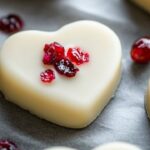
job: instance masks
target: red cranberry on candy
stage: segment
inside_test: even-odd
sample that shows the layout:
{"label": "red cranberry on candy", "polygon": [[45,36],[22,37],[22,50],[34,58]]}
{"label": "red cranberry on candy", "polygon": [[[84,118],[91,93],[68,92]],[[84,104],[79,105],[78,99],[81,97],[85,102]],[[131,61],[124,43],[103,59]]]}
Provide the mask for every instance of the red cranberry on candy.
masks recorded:
{"label": "red cranberry on candy", "polygon": [[63,58],[61,59],[54,64],[54,66],[57,72],[67,77],[74,77],[79,70],[70,60],[66,58]]}
{"label": "red cranberry on candy", "polygon": [[86,52],[82,52],[80,48],[69,48],[67,53],[67,57],[73,62],[78,65],[85,63],[85,62],[89,62],[89,54]]}
{"label": "red cranberry on candy", "polygon": [[45,44],[44,50],[43,63],[48,65],[53,64],[54,64],[54,62],[61,58],[65,56],[65,51],[64,47],[59,44],[60,43],[54,42],[50,44]]}
{"label": "red cranberry on candy", "polygon": [[48,83],[52,82],[55,78],[55,74],[54,73],[51,69],[48,69],[46,70],[40,74],[41,80],[43,82]]}

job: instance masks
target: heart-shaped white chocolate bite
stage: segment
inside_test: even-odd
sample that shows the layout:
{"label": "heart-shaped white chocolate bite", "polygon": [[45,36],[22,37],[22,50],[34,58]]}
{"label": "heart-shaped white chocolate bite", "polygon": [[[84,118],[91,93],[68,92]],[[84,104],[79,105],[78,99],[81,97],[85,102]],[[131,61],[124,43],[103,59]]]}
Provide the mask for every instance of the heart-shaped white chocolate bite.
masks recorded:
{"label": "heart-shaped white chocolate bite", "polygon": [[[92,150],[141,150],[141,149],[133,145],[127,143],[121,142],[112,142],[114,143],[110,143],[100,146],[99,146],[96,148]],[[44,150],[75,150],[75,149],[64,147],[55,147],[46,149]]]}
{"label": "heart-shaped white chocolate bite", "polygon": [[[23,108],[40,117],[62,126],[73,128],[81,128],[87,126],[94,120],[107,104],[114,93],[120,80],[121,74],[121,45],[119,39],[113,31],[104,25],[93,21],[79,21],[65,26],[56,32],[51,32],[29,31],[18,33],[10,37],[4,44],[1,50],[0,55],[0,88],[5,95],[7,99],[17,104]],[[74,78],[67,78],[55,72],[57,78],[52,83],[46,84],[40,81],[39,75],[46,67],[42,64],[43,48],[46,43],[51,43],[55,41],[62,44],[65,48],[71,46],[78,46],[87,51],[90,56],[90,61],[78,67],[80,70]]]}

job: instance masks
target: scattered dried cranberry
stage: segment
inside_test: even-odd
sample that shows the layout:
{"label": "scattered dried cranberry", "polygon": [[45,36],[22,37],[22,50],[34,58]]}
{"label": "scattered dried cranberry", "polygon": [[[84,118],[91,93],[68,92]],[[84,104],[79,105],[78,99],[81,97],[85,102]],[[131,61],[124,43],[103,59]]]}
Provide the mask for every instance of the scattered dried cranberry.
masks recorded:
{"label": "scattered dried cranberry", "polygon": [[41,81],[46,83],[50,83],[51,82],[55,79],[55,75],[53,71],[50,69],[48,69],[46,70],[40,74],[41,77]]}
{"label": "scattered dried cranberry", "polygon": [[74,77],[79,70],[70,60],[66,58],[63,58],[55,62],[54,66],[57,72],[68,77]]}
{"label": "scattered dried cranberry", "polygon": [[10,15],[2,17],[0,20],[0,31],[2,31],[8,33],[12,33],[20,31],[23,27],[24,24],[22,20],[19,16],[14,14],[10,14]]}
{"label": "scattered dried cranberry", "polygon": [[55,62],[56,61],[61,58],[63,58],[65,54],[65,50],[63,46],[62,46],[58,43],[56,42],[54,42],[50,44],[45,44],[44,51],[45,52],[43,58],[43,63],[48,65],[49,64],[54,64]]}
{"label": "scattered dried cranberry", "polygon": [[150,60],[150,37],[143,37],[141,38],[136,41],[135,42],[132,47],[131,52],[131,57],[133,60],[134,61],[138,63],[148,63]]}
{"label": "scattered dried cranberry", "polygon": [[0,150],[18,150],[18,149],[15,143],[12,142],[8,140],[0,140]]}

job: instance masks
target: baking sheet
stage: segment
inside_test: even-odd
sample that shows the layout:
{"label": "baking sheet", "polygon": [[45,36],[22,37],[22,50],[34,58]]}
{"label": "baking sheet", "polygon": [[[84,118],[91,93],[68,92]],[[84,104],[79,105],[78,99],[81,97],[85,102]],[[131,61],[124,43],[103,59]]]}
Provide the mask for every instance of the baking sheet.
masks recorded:
{"label": "baking sheet", "polygon": [[[0,16],[13,12],[21,15],[25,21],[25,30],[32,29],[48,31],[56,30],[68,23],[78,20],[87,19],[99,21],[109,26],[117,33],[121,40],[123,49],[123,75],[121,83],[116,93],[116,95],[98,118],[87,128],[80,130],[67,129],[42,120],[13,104],[5,100],[1,96],[0,101],[0,138],[6,138],[15,141],[21,150],[41,150],[50,146],[67,146],[80,149],[81,150],[89,150],[103,143],[106,143],[114,141],[123,141],[135,144],[146,150],[150,150],[150,123],[147,117],[144,107],[144,93],[146,89],[147,83],[150,73],[150,65],[141,65],[133,64],[130,59],[129,52],[131,43],[137,38],[141,36],[150,34],[150,16],[141,9],[133,5],[127,0],[113,0],[109,1],[103,0],[45,0],[39,0],[0,0]],[[0,33],[0,46],[8,36],[4,34]]]}

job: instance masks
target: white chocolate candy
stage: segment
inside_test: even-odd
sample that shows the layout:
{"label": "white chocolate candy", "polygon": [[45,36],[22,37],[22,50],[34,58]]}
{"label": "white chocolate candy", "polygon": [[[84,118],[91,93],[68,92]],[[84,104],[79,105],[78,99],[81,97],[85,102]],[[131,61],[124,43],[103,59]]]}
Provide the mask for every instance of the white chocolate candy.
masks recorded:
{"label": "white chocolate candy", "polygon": [[132,0],[132,1],[144,9],[150,13],[150,0]]}
{"label": "white chocolate candy", "polygon": [[147,92],[145,98],[145,103],[146,107],[145,105],[149,119],[150,117],[150,81],[149,79]]}
{"label": "white chocolate candy", "polygon": [[[112,142],[114,143],[110,143],[100,146],[99,146],[96,148],[92,150],[141,150],[141,149],[131,144],[126,143],[122,142]],[[76,150],[74,149],[62,147],[55,147],[46,149],[44,150]]]}
{"label": "white chocolate candy", "polygon": [[[120,80],[121,74],[121,45],[119,39],[113,31],[104,25],[93,21],[80,21],[65,26],[56,32],[51,32],[29,31],[18,33],[10,37],[4,44],[0,53],[0,88],[8,100],[9,100],[17,104],[23,108],[40,117],[59,125],[72,128],[82,128],[90,124],[99,114],[110,100],[116,89]],[[40,81],[40,73],[45,70],[46,67],[42,64],[43,48],[46,43],[50,43],[55,41],[66,47],[73,45],[78,46],[87,51],[90,55],[90,62],[79,66],[80,70],[74,78],[69,79],[55,72],[56,78],[52,83],[46,84]]]}
{"label": "white chocolate candy", "polygon": [[122,142],[115,142],[113,143],[109,143],[98,147],[93,150],[141,150],[139,148],[131,144]]}

